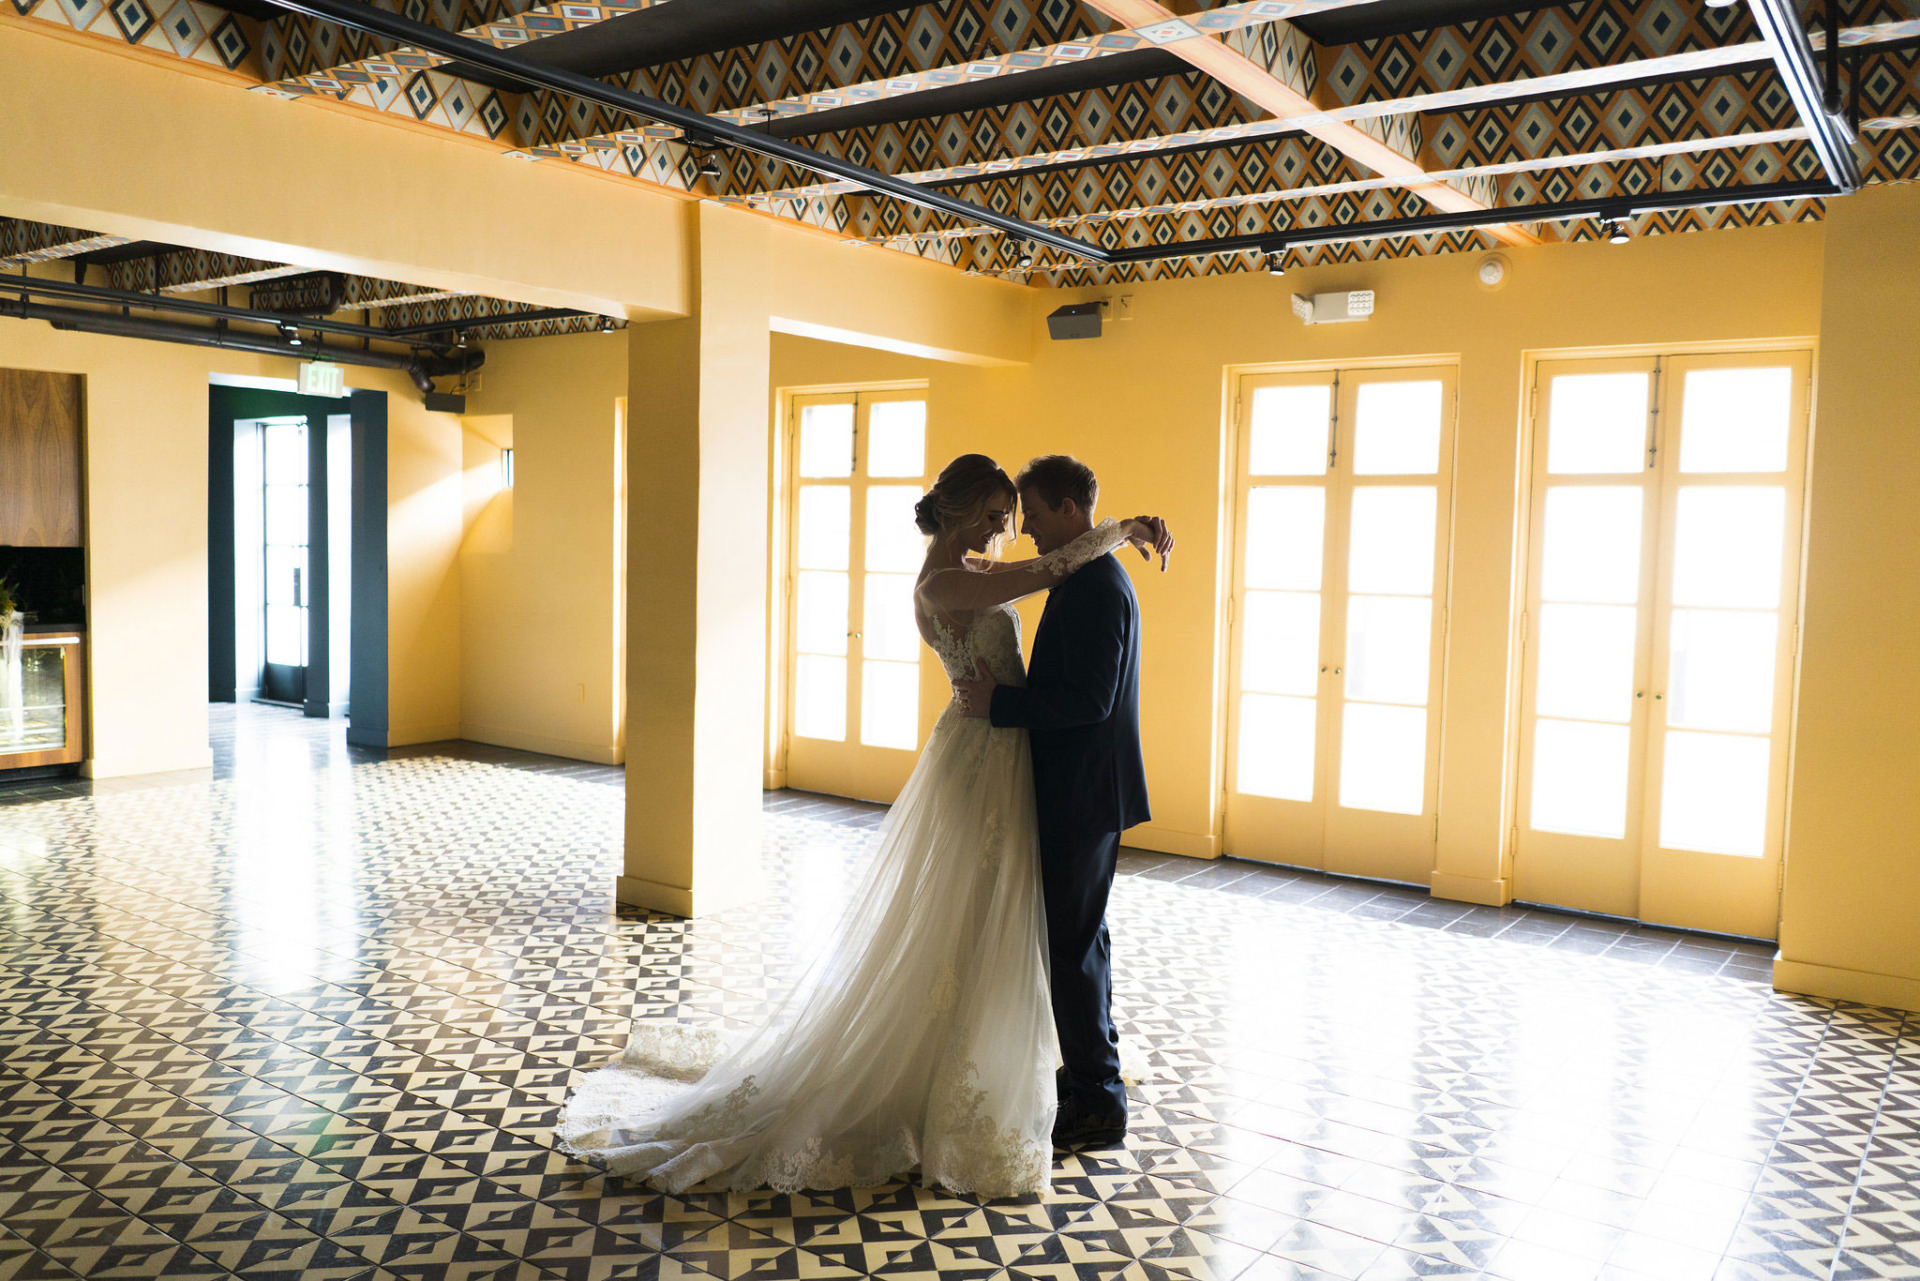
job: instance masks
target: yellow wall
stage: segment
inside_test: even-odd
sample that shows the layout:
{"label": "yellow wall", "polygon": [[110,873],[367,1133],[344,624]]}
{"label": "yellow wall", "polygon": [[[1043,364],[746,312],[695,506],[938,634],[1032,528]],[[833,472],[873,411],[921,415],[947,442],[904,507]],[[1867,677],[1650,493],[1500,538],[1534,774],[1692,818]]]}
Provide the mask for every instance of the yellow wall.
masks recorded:
{"label": "yellow wall", "polygon": [[0,23],[0,204],[7,215],[139,238],[617,315],[685,312],[688,267],[679,230],[685,201],[568,166],[518,163],[488,150],[384,123],[372,115],[277,99],[182,74],[172,67],[55,40],[14,19]]}
{"label": "yellow wall", "polygon": [[1870,189],[1832,207],[1827,220],[1822,341],[1810,483],[1801,666],[1777,982],[1786,989],[1920,1009],[1920,476],[1920,186]]}
{"label": "yellow wall", "polygon": [[[625,537],[618,500],[620,475],[615,402],[627,392],[627,335],[592,333],[490,344],[479,393],[469,396],[464,449],[465,537],[460,556],[460,737],[604,763],[621,761],[617,542]],[[500,449],[515,447],[515,489],[500,489]]]}
{"label": "yellow wall", "polygon": [[[82,374],[84,380],[89,616],[90,774],[103,777],[205,767],[210,761],[207,739],[207,500],[208,386],[212,373],[291,379],[294,361],[146,341],[54,331],[44,323],[0,319],[0,366]],[[460,534],[458,420],[426,412],[410,382],[396,372],[348,367],[348,386],[389,393],[390,741],[396,744],[459,736],[459,596],[455,560]]]}
{"label": "yellow wall", "polygon": [[[1299,270],[1282,280],[1248,274],[1033,296],[1034,360],[1027,366],[982,370],[785,337],[774,340],[774,383],[784,387],[917,377],[929,379],[930,468],[967,450],[991,453],[1013,470],[1037,452],[1070,452],[1092,465],[1102,481],[1101,510],[1122,516],[1151,510],[1169,517],[1180,539],[1173,572],[1163,576],[1129,559],[1145,617],[1143,719],[1154,820],[1129,838],[1144,847],[1200,855],[1218,852],[1217,723],[1224,391],[1229,367],[1282,362],[1349,363],[1412,356],[1459,360],[1460,400],[1437,883],[1450,896],[1497,902],[1506,898],[1504,773],[1518,508],[1523,370],[1528,350],[1722,342],[1812,335],[1818,328],[1822,233],[1816,225],[1699,236],[1657,237],[1624,246],[1588,245],[1509,250],[1513,273],[1500,289],[1486,290],[1475,281],[1476,254]],[[1132,294],[1136,319],[1108,323],[1100,340],[1056,342],[1045,337],[1044,313],[1071,300]],[[1290,313],[1289,294],[1374,288],[1378,311],[1368,323],[1304,327]],[[937,679],[924,690],[926,723],[944,696]]]}

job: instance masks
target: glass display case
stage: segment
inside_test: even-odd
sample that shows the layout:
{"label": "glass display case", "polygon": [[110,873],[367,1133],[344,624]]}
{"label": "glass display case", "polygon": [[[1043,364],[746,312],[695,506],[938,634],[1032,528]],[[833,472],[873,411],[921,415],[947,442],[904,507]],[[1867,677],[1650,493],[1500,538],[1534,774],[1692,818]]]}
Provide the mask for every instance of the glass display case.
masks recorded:
{"label": "glass display case", "polygon": [[70,763],[82,760],[81,721],[81,665],[84,655],[84,637],[73,633],[29,634],[21,639],[17,661],[0,649],[0,775],[10,769]]}

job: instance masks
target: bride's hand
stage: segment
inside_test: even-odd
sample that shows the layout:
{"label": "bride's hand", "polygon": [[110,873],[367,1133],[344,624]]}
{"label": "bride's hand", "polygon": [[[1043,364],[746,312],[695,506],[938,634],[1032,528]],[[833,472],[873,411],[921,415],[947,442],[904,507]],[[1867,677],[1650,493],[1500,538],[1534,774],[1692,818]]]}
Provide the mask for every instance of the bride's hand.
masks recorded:
{"label": "bride's hand", "polygon": [[1162,573],[1167,569],[1174,541],[1163,519],[1155,516],[1145,515],[1127,520],[1125,533],[1131,543],[1137,547],[1145,560],[1157,552],[1160,556]]}

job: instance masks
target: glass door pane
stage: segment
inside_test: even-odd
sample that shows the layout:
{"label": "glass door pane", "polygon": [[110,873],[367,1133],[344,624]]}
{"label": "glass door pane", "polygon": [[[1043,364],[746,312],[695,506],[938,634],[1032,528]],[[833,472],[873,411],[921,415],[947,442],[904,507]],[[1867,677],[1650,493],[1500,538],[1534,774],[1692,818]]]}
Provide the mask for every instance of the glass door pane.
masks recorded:
{"label": "glass door pane", "polygon": [[1334,453],[1335,377],[1329,372],[1248,380],[1241,390],[1238,469],[1240,477],[1233,668],[1235,684],[1227,707],[1230,741],[1229,787],[1235,808],[1228,826],[1262,857],[1317,866],[1321,858],[1318,812],[1324,637],[1327,621],[1322,599],[1328,550],[1329,482]]}
{"label": "glass door pane", "polygon": [[1693,873],[1697,880],[1720,879],[1730,859],[1764,861],[1772,855],[1769,822],[1784,782],[1775,729],[1785,701],[1782,615],[1789,590],[1789,564],[1798,541],[1797,505],[1800,410],[1795,362],[1775,357],[1727,365],[1701,358],[1676,362],[1679,441],[1667,482],[1672,492],[1672,540],[1663,557],[1667,589],[1661,619],[1664,689],[1656,693],[1659,768],[1653,840],[1663,870],[1685,867],[1689,855],[1718,855]]}
{"label": "glass door pane", "polygon": [[1650,633],[1648,549],[1657,508],[1647,468],[1657,446],[1653,432],[1658,361],[1642,358],[1542,362],[1535,371],[1529,581],[1522,619],[1522,712],[1514,872],[1516,897],[1629,916],[1637,904],[1639,794],[1644,752],[1646,656]]}
{"label": "glass door pane", "polygon": [[262,551],[264,664],[260,688],[264,697],[279,701],[301,702],[305,696],[305,669],[308,664],[310,587],[308,550],[309,532],[309,439],[305,419],[266,420],[261,425],[263,547]]}
{"label": "glass door pane", "polygon": [[[839,742],[846,737],[847,663],[850,635],[850,590],[851,490],[847,484],[802,483],[798,489],[795,526],[794,625],[794,734]],[[828,468],[835,455],[810,460],[815,468]],[[848,406],[846,446],[851,451],[851,412]],[[801,436],[805,442],[808,422],[820,419],[803,417]]]}
{"label": "glass door pane", "polygon": [[1542,554],[1532,770],[1534,783],[1528,823],[1533,829],[1619,839],[1626,833],[1632,690],[1640,624],[1641,540],[1644,494],[1639,486],[1564,484],[1546,490]]}
{"label": "glass door pane", "polygon": [[[873,485],[866,489],[864,602],[861,743],[871,746],[910,750],[918,745],[918,705],[919,639],[913,623],[913,585],[926,552],[926,540],[914,525],[914,507],[923,492],[918,485]],[[887,444],[887,467],[898,468],[924,452],[916,447],[911,454],[895,440]],[[920,409],[919,420],[924,421],[924,406],[915,401],[907,404]],[[878,447],[882,438],[875,432],[873,439]]]}

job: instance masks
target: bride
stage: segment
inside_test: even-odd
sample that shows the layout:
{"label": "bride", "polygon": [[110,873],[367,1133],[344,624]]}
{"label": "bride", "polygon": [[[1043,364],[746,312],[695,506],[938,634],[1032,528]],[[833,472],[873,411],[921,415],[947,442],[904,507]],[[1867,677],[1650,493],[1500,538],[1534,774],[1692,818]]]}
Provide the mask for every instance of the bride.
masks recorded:
{"label": "bride", "polygon": [[[556,1131],[563,1151],[671,1192],[698,1186],[788,1191],[872,1185],[919,1166],[925,1181],[984,1198],[1028,1195],[1046,1186],[1056,1105],[1056,1036],[1048,996],[1033,784],[1026,732],[963,717],[950,705],[939,717],[823,952],[765,1022],[730,1044],[714,1031],[636,1019],[623,1059],[580,1080]],[[1053,587],[1081,567],[1131,541],[1146,555],[1157,539],[1152,521],[1109,519],[1038,560],[995,564],[979,555],[1010,535],[1017,494],[1007,474],[985,455],[955,458],[916,507],[916,524],[931,540],[915,591],[915,622],[950,679],[970,679],[985,669],[1001,684],[1025,684],[1015,601]]]}

